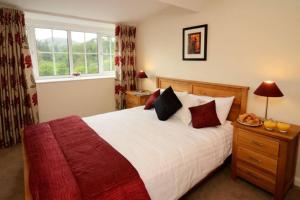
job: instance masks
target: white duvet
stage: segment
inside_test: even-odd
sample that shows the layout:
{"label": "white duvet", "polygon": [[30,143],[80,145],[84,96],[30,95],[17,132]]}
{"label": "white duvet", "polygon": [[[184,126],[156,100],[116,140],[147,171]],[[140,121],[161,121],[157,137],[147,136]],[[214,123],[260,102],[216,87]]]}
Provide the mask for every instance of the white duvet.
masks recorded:
{"label": "white duvet", "polygon": [[173,117],[166,121],[159,121],[154,110],[143,110],[143,106],[135,108],[83,118],[83,120],[103,138],[125,157],[135,167],[144,183],[152,200],[171,200],[178,199],[215,168],[222,164],[225,159],[231,154],[232,136],[232,127],[228,120],[225,124],[218,127],[197,129],[187,126],[178,119]]}

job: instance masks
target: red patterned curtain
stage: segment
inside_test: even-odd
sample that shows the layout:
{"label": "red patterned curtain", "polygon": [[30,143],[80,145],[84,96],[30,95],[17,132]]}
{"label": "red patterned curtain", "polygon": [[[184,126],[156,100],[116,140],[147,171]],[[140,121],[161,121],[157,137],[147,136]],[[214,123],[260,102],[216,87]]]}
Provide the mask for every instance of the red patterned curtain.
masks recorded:
{"label": "red patterned curtain", "polygon": [[36,86],[33,75],[31,58],[28,45],[26,34],[24,17],[24,13],[18,10],[5,8],[0,8],[0,148],[8,147],[21,141],[20,133],[23,128],[27,125],[38,123],[38,116],[37,97]]}
{"label": "red patterned curtain", "polygon": [[115,29],[115,37],[116,41],[115,54],[116,76],[115,83],[115,91],[116,109],[123,109],[125,106],[125,91],[130,90],[136,90],[135,76],[136,54],[135,48],[136,34],[136,28],[131,26],[121,25],[117,25]]}

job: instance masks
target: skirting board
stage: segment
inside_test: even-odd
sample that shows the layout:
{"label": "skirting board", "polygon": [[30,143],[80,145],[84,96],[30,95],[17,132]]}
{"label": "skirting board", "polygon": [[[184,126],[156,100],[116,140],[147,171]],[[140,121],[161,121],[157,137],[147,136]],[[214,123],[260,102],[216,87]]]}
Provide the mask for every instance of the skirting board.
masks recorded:
{"label": "skirting board", "polygon": [[295,179],[294,184],[299,187],[300,187],[300,177],[295,177]]}

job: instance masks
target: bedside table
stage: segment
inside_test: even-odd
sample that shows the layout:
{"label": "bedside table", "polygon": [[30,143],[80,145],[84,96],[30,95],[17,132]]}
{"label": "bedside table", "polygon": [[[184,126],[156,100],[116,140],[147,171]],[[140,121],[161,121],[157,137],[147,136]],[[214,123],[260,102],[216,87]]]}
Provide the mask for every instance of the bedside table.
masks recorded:
{"label": "bedside table", "polygon": [[276,130],[270,131],[265,130],[263,126],[257,127],[250,127],[242,125],[236,122],[233,122],[234,129],[233,138],[232,165],[232,178],[240,177],[273,194],[275,199],[278,200],[283,199],[285,195],[294,182],[298,145],[298,137],[300,131],[300,127],[296,125],[292,125],[287,133],[281,133]]}
{"label": "bedside table", "polygon": [[149,91],[140,92],[134,91],[127,91],[125,97],[126,104],[126,108],[130,108],[144,105],[151,94],[151,92]]}

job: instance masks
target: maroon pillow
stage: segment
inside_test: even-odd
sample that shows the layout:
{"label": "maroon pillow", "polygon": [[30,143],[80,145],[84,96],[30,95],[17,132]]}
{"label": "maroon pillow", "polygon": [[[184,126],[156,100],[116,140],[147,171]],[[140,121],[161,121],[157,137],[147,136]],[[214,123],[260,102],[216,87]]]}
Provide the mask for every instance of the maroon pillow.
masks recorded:
{"label": "maroon pillow", "polygon": [[205,104],[193,107],[190,107],[189,109],[191,113],[192,119],[192,126],[195,128],[201,128],[215,126],[221,125],[216,112],[216,107],[215,100]]}
{"label": "maroon pillow", "polygon": [[159,89],[153,93],[148,99],[145,104],[145,105],[144,109],[146,110],[150,109],[154,107],[154,102],[157,98],[158,97],[160,96],[160,89]]}

